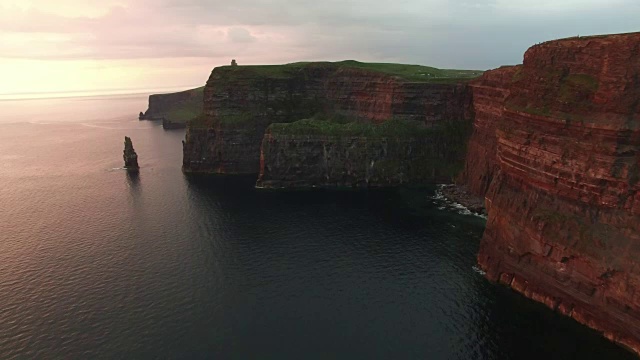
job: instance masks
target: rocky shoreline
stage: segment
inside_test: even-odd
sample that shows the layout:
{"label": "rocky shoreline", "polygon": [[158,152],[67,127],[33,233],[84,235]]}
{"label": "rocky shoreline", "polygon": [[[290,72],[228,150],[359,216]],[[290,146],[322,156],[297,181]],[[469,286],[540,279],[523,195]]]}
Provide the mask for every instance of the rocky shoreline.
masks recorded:
{"label": "rocky shoreline", "polygon": [[471,212],[486,216],[487,212],[484,203],[484,199],[469,192],[466,186],[462,185],[450,184],[448,185],[442,185],[440,189],[439,188],[441,194],[448,199],[465,207]]}

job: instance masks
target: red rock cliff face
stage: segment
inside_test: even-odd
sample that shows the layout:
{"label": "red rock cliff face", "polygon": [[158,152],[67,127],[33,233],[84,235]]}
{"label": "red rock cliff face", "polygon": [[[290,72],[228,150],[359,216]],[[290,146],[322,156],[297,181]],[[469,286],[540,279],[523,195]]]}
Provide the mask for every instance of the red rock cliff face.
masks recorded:
{"label": "red rock cliff face", "polygon": [[392,118],[419,121],[432,125],[444,119],[458,119],[469,118],[468,108],[470,101],[468,90],[464,84],[411,83],[378,73],[357,69],[343,68],[332,74],[327,79],[324,85],[327,101],[331,104],[332,110],[358,118],[370,120],[375,123],[380,123]]}
{"label": "red rock cliff face", "polygon": [[461,174],[462,182],[468,185],[470,191],[475,194],[484,196],[490,184],[497,169],[495,155],[497,150],[496,126],[503,116],[503,105],[510,92],[510,85],[514,75],[520,67],[504,67],[486,73],[480,78],[470,84],[473,94],[473,108],[475,113],[474,124],[474,132],[467,145],[467,159],[463,173]]}
{"label": "red rock cliff face", "polygon": [[604,333],[606,337],[640,354],[640,33],[609,36],[560,40],[537,45],[526,51],[523,66],[491,71],[473,84],[476,124],[467,159],[465,180],[476,193],[485,195],[489,218],[477,259],[489,279],[503,283],[525,295]]}

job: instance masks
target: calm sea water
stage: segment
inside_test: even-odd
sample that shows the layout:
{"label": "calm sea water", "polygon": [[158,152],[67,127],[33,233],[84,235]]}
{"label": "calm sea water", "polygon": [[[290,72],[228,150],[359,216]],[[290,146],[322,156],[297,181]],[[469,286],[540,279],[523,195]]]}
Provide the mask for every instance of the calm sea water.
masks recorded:
{"label": "calm sea water", "polygon": [[[474,270],[475,258],[484,220],[442,209],[430,199],[432,191],[332,192],[264,192],[253,190],[253,178],[186,177],[180,172],[182,131],[164,131],[157,123],[137,121],[136,114],[146,108],[146,96],[115,96],[98,98],[0,101],[0,358],[142,358],[311,359],[343,358],[511,359],[535,358],[558,359],[621,359],[634,357],[595,333],[504,288],[490,284]],[[142,169],[137,177],[120,170],[124,135],[132,137]]]}

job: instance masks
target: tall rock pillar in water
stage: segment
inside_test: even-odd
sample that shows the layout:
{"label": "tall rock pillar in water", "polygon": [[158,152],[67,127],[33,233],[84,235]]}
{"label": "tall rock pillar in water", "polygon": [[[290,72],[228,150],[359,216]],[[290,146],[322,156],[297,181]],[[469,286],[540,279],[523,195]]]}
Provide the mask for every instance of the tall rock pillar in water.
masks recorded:
{"label": "tall rock pillar in water", "polygon": [[125,136],[124,148],[123,157],[125,163],[124,167],[128,170],[132,170],[137,171],[139,167],[137,160],[137,155],[133,147],[132,141],[129,137]]}

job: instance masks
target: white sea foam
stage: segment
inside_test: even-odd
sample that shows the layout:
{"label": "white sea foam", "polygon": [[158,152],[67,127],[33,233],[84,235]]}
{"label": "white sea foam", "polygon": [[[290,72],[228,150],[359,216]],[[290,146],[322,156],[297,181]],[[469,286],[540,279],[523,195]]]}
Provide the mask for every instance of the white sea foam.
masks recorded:
{"label": "white sea foam", "polygon": [[472,268],[474,272],[475,272],[483,276],[486,275],[486,272],[481,269],[476,265],[475,264]]}
{"label": "white sea foam", "polygon": [[483,214],[474,212],[468,209],[468,208],[461,204],[451,200],[445,196],[442,189],[448,185],[442,184],[438,185],[434,195],[432,198],[435,204],[439,205],[438,208],[440,210],[448,210],[457,212],[458,214],[476,216],[487,220],[487,216]]}

